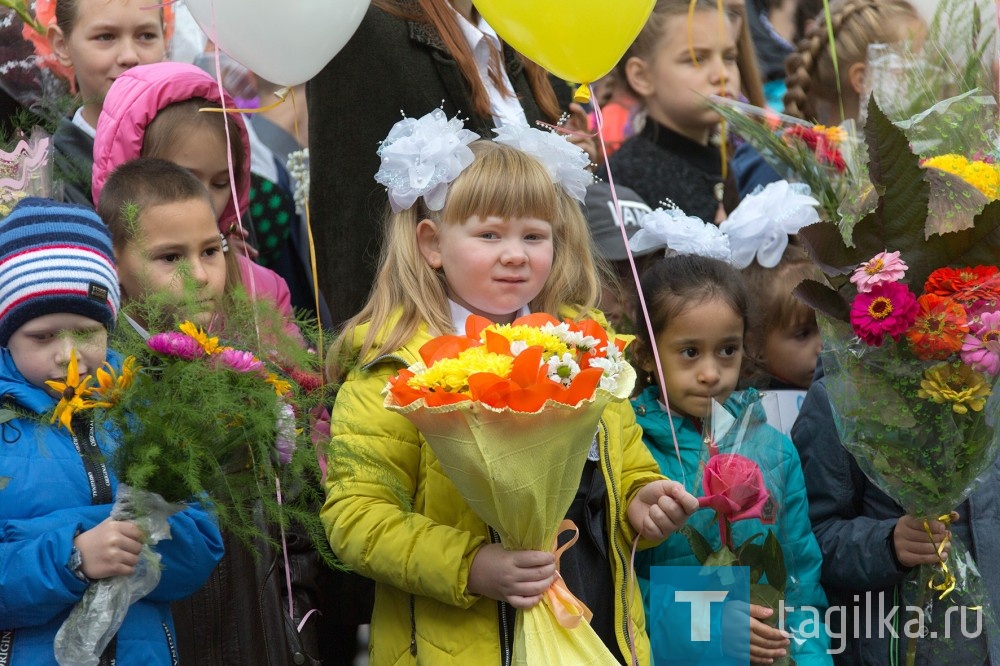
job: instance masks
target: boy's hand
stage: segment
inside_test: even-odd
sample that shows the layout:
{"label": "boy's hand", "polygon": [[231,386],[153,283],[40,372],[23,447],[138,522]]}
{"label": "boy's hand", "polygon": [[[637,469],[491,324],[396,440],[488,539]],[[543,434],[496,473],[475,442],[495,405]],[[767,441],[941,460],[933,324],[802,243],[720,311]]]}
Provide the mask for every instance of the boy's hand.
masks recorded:
{"label": "boy's hand", "polygon": [[555,558],[552,553],[539,551],[507,551],[499,544],[487,544],[480,549],[474,557],[470,570],[467,588],[469,592],[509,603],[516,608],[523,609],[531,608],[541,601],[542,596],[555,580]]}
{"label": "boy's hand", "polygon": [[79,550],[82,562],[81,570],[86,577],[95,580],[120,575],[131,575],[138,561],[145,537],[141,530],[135,523],[126,521],[115,521],[108,518],[93,528],[78,535],[74,540],[74,546]]}
{"label": "boy's hand", "polygon": [[775,611],[764,606],[752,604],[749,606],[750,622],[750,659],[751,663],[770,664],[776,659],[786,655],[790,641],[787,633],[762,621],[772,616]]}
{"label": "boy's hand", "polygon": [[659,480],[650,483],[643,487],[628,506],[627,515],[632,526],[643,538],[653,541],[661,541],[683,526],[687,520],[699,507],[697,499],[685,490],[683,485],[675,481]]}
{"label": "boy's hand", "polygon": [[[899,518],[893,531],[893,544],[897,558],[904,567],[913,567],[924,564],[935,564],[940,561],[937,554],[937,549],[948,533],[947,525],[937,520],[927,520],[928,525],[933,536],[933,543],[929,537],[924,527],[924,521],[909,515],[904,515]],[[950,540],[942,553],[943,557],[947,558],[950,547]],[[957,520],[959,514],[952,512],[952,520]]]}

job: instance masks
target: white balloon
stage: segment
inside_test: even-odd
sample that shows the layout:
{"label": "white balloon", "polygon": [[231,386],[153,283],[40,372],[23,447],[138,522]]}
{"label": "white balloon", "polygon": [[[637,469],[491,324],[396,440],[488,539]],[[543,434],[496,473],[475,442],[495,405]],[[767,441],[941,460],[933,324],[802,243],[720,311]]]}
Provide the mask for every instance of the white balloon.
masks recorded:
{"label": "white balloon", "polygon": [[186,0],[187,7],[206,35],[223,51],[264,79],[283,86],[291,86],[306,82],[314,76],[340,51],[357,29],[367,10],[371,0],[218,0]]}

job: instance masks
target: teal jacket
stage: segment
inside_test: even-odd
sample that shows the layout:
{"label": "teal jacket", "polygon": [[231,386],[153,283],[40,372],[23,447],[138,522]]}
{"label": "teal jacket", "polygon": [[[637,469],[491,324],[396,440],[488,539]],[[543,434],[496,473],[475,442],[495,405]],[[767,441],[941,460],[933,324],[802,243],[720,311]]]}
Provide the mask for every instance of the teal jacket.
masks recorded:
{"label": "teal jacket", "polygon": [[[740,424],[749,407],[747,438],[740,446],[734,445],[732,437],[723,436],[718,444],[722,453],[739,453],[758,463],[774,503],[765,510],[766,523],[758,519],[741,520],[732,524],[733,541],[737,546],[755,535],[760,543],[767,531],[773,531],[781,544],[787,571],[785,606],[797,609],[785,614],[784,627],[797,637],[792,639],[791,655],[799,666],[827,665],[833,662],[827,651],[829,640],[823,621],[827,606],[826,596],[820,584],[821,554],[811,528],[804,479],[796,450],[789,439],[767,424],[764,411],[752,392],[734,394],[723,406]],[[666,413],[659,402],[659,388],[654,386],[646,389],[632,401],[645,443],[666,476],[685,483],[686,489],[697,497],[702,496],[702,472],[708,456],[700,431],[692,419]],[[654,566],[700,566],[684,535],[674,534],[659,546],[636,554],[636,571],[648,615],[650,569]],[[713,550],[720,549],[721,542],[713,510],[701,509],[686,523],[706,537]],[[678,460],[671,431],[672,419],[683,468]],[[803,606],[815,608],[815,612],[798,610]]]}

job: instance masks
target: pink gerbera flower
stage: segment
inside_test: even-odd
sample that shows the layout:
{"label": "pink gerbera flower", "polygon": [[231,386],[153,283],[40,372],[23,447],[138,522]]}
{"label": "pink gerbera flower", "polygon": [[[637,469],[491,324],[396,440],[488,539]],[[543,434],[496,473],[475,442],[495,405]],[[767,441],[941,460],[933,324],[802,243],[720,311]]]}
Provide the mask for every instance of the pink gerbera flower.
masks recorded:
{"label": "pink gerbera flower", "polygon": [[977,371],[993,375],[1000,374],[1000,312],[988,312],[982,314],[972,327],[972,331],[965,338],[961,352],[962,361]]}
{"label": "pink gerbera flower", "polygon": [[859,293],[853,302],[850,317],[852,326],[856,334],[867,344],[873,346],[880,346],[886,334],[898,341],[903,334],[914,322],[920,309],[916,299],[906,286],[895,282],[887,282],[874,285],[868,293]]}
{"label": "pink gerbera flower", "polygon": [[893,252],[881,252],[870,260],[861,264],[851,276],[850,281],[855,284],[859,293],[869,293],[875,285],[889,283],[898,282],[903,276],[908,267],[906,263],[899,259],[900,251]]}
{"label": "pink gerbera flower", "polygon": [[194,360],[205,355],[204,349],[199,341],[183,333],[171,331],[154,335],[147,340],[147,346],[153,351],[167,356],[171,356],[186,360]]}

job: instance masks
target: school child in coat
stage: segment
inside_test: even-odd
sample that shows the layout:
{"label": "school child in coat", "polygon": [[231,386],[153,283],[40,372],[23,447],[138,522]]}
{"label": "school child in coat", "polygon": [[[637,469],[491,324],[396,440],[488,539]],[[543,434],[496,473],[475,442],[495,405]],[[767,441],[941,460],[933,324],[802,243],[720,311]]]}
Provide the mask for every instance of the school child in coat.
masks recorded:
{"label": "school child in coat", "polygon": [[[199,111],[203,108],[219,108],[224,104],[216,81],[204,71],[192,65],[177,63],[159,63],[131,69],[117,78],[106,95],[95,140],[92,187],[94,204],[99,206],[105,182],[116,167],[137,157],[156,157],[176,163],[192,171],[210,193],[218,225],[237,257],[240,281],[251,296],[267,298],[292,322],[293,314],[289,289],[284,279],[274,272],[251,261],[242,246],[242,236],[237,220],[237,209],[245,212],[249,200],[250,182],[250,146],[243,118],[238,114]],[[232,160],[236,197],[232,195],[229,166]],[[235,108],[232,100],[226,94],[225,107]],[[227,152],[227,133],[232,150]]]}
{"label": "school child in coat", "polygon": [[[106,362],[118,366],[122,360],[107,348],[107,339],[119,310],[119,290],[110,236],[96,213],[85,207],[26,197],[0,223],[0,390],[5,406],[19,415],[3,423],[0,450],[0,639],[6,664],[55,665],[53,642],[58,629],[91,584],[105,578],[132,574],[145,538],[134,522],[109,519],[119,481],[105,462],[116,446],[115,433],[90,419],[87,412],[72,415],[71,431],[47,418],[63,396],[47,385],[49,379],[66,382],[72,355],[80,376],[93,373]],[[154,546],[162,558],[162,579],[150,594],[134,603],[99,663],[141,666],[177,664],[178,656],[170,603],[197,592],[223,555],[223,541],[214,519],[194,503],[169,518],[171,537]]]}
{"label": "school child in coat", "polygon": [[697,0],[689,20],[690,0],[657,0],[649,19],[619,64],[629,88],[640,100],[645,121],[636,134],[624,143],[598,175],[607,180],[606,170],[610,170],[615,183],[629,187],[653,208],[671,202],[688,214],[710,222],[723,219],[723,159],[721,150],[710,141],[721,116],[707,106],[706,97],[713,94],[736,98],[740,95],[740,78],[733,21],[728,11],[721,14],[715,0]]}
{"label": "school child in coat", "polygon": [[[532,608],[555,579],[555,560],[550,552],[505,550],[488,525],[478,518],[442,471],[430,447],[409,419],[382,408],[381,392],[388,378],[415,361],[421,345],[436,335],[463,330],[468,314],[476,313],[502,324],[530,311],[563,316],[594,316],[600,285],[585,221],[577,202],[562,189],[568,178],[580,183],[577,197],[583,198],[583,165],[567,165],[568,144],[555,151],[538,130],[523,128],[523,142],[540,144],[531,154],[506,143],[482,140],[434,154],[441,164],[428,184],[405,195],[410,179],[388,176],[390,198],[397,212],[389,219],[380,271],[368,304],[347,326],[329,354],[333,379],[341,382],[332,417],[332,459],[342,455],[372,463],[331,467],[322,516],[334,551],[346,564],[377,582],[371,633],[372,664],[509,664],[515,608]],[[584,528],[576,545],[563,556],[560,569],[568,587],[595,613],[591,626],[621,663],[626,664],[634,647],[641,664],[650,662],[640,594],[628,591],[629,554],[637,534],[657,542],[682,525],[696,504],[691,495],[657,473],[627,403],[607,407],[569,517]],[[441,111],[436,129],[410,139],[427,146],[442,131],[441,145],[454,145]]]}
{"label": "school child in coat", "polygon": [[[117,258],[124,301],[157,302],[156,314],[173,321],[146,321],[142,307],[134,310],[138,330],[150,326],[157,332],[187,318],[209,330],[219,322],[239,278],[233,249],[227,247],[218,229],[211,196],[195,175],[177,164],[156,158],[139,158],[119,166],[104,185],[98,211],[110,230]],[[321,565],[310,540],[297,530],[286,530],[287,555],[262,540],[253,550],[225,531],[226,556],[204,586],[194,595],[174,606],[181,664],[253,664],[271,666],[314,665],[319,663],[315,623],[301,622],[315,605],[317,572]],[[277,543],[281,537],[276,525],[260,525]]]}
{"label": "school child in coat", "polygon": [[[762,605],[750,604],[750,662],[765,664],[788,654],[799,664],[831,664],[822,618],[828,603],[819,582],[821,558],[809,519],[805,485],[798,456],[790,440],[768,424],[760,404],[755,405],[751,393],[734,392],[740,376],[749,317],[749,298],[739,271],[722,260],[694,254],[672,254],[650,267],[640,281],[655,339],[651,341],[645,325],[638,325],[637,361],[647,377],[645,389],[632,401],[645,442],[665,475],[684,481],[689,491],[698,496],[704,495],[701,476],[712,452],[702,428],[715,402],[740,425],[748,417],[747,440],[717,453],[738,453],[760,466],[770,497],[760,516],[731,523],[734,548],[756,535],[754,543],[762,543],[767,532],[773,532],[780,542],[787,570],[784,604],[797,609],[782,617],[784,631],[763,622],[778,612]],[[648,605],[651,566],[700,566],[685,535],[675,534],[655,548],[636,554],[636,571]],[[707,540],[714,551],[722,545],[713,510],[701,510],[687,522]],[[653,645],[671,645],[669,636],[658,636]],[[662,367],[657,368],[651,351],[655,344]],[[803,605],[816,609],[820,620],[802,609]],[[662,399],[658,379],[666,386],[667,402]],[[646,316],[639,307],[636,321],[645,322]],[[651,622],[652,631],[664,631]],[[722,419],[715,415],[716,427]]]}

